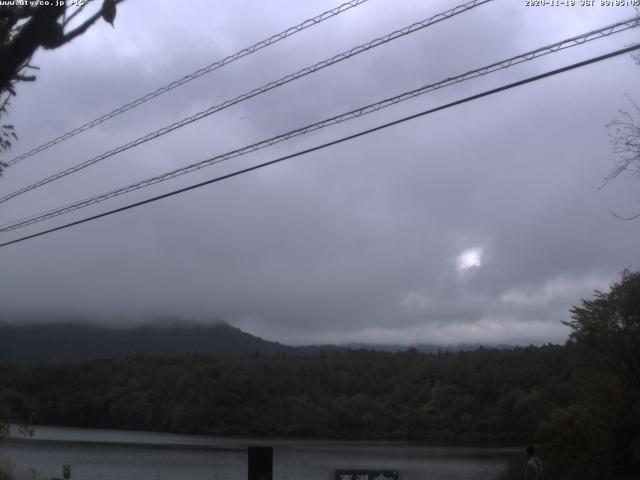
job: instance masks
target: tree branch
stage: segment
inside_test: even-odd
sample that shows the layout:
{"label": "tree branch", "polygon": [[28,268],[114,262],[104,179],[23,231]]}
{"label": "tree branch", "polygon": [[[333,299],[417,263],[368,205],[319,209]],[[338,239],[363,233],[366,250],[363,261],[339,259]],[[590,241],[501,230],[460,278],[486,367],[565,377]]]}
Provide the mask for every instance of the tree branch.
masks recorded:
{"label": "tree branch", "polygon": [[11,94],[9,92],[0,105],[0,113],[6,112],[5,111],[5,109],[9,103],[9,102],[11,98]]}
{"label": "tree branch", "polygon": [[89,0],[85,3],[84,3],[73,12],[63,23],[63,27],[65,26],[72,21],[72,19],[82,11],[92,0]]}
{"label": "tree branch", "polygon": [[[69,32],[61,37],[58,42],[57,42],[52,45],[44,48],[56,48],[67,43],[75,38],[80,35],[86,32],[97,20],[101,18],[102,14],[102,8],[93,15],[79,26]],[[115,6],[125,0],[114,0]]]}
{"label": "tree branch", "polygon": [[13,79],[19,81],[25,81],[29,82],[37,80],[35,75],[25,75],[17,74],[15,75],[14,75]]}
{"label": "tree branch", "polygon": [[640,218],[640,212],[637,213],[630,216],[623,216],[617,213],[610,209],[609,208],[609,212],[614,216],[619,219],[627,221],[631,221]]}
{"label": "tree branch", "polygon": [[35,8],[31,6],[27,5],[23,5],[15,8],[16,14],[16,18],[19,19],[23,19],[27,18],[31,16],[35,13]]}
{"label": "tree branch", "polygon": [[38,47],[54,42],[59,33],[57,27],[61,28],[57,21],[64,11],[64,6],[44,6],[37,9],[33,15],[13,38],[9,44],[0,49],[0,91],[8,88],[14,75],[26,64]]}

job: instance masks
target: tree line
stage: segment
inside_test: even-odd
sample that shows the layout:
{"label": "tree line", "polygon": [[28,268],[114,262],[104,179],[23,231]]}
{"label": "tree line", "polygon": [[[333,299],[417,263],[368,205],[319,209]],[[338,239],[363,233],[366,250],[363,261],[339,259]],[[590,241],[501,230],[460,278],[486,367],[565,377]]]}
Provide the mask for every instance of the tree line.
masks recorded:
{"label": "tree line", "polygon": [[167,359],[132,357],[79,363],[0,368],[4,402],[31,423],[103,428],[138,429],[160,431],[217,434],[320,436],[341,438],[489,439],[520,440],[532,434],[538,421],[556,405],[556,399],[566,400],[570,394],[567,350],[558,345],[500,350],[481,349],[476,351],[427,355],[411,350],[399,354],[363,350],[325,353],[314,356],[291,356],[215,357],[191,355]]}

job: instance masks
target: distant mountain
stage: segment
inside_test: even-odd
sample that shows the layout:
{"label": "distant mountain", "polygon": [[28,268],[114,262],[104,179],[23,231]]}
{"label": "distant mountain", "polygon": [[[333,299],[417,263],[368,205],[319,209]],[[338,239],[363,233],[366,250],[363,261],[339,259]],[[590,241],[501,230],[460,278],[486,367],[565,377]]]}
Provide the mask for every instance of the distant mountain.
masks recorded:
{"label": "distant mountain", "polygon": [[[483,346],[478,344],[464,344],[453,346],[441,346],[430,344],[413,345],[352,343],[339,345],[324,345],[290,346],[257,337],[221,321],[210,325],[203,325],[170,320],[151,324],[127,328],[108,327],[88,324],[84,322],[66,322],[34,323],[19,325],[0,322],[0,363],[28,363],[54,361],[68,361],[92,359],[105,359],[127,356],[169,357],[187,354],[228,355],[275,355],[279,354],[313,356],[348,350],[373,350],[387,352],[403,352],[412,347],[421,353],[453,352],[475,350]],[[502,349],[513,347],[502,345],[492,345],[486,347]]]}
{"label": "distant mountain", "polygon": [[415,349],[417,352],[422,353],[432,354],[440,352],[452,352],[473,351],[482,348],[501,349],[499,350],[514,348],[514,345],[496,344],[464,344],[466,343],[451,345],[423,344],[404,345],[406,344],[377,344],[355,343],[343,344],[344,348],[373,350],[387,352],[401,352],[406,351],[411,348]]}
{"label": "distant mountain", "polygon": [[247,333],[224,322],[206,326],[194,324],[176,323],[161,325],[148,325],[129,328],[112,328],[100,326],[71,323],[56,323],[21,325],[0,324],[0,363],[25,363],[55,360],[74,360],[121,357],[131,355],[170,357],[190,353],[220,355],[250,355],[297,354],[296,348],[265,340]]}

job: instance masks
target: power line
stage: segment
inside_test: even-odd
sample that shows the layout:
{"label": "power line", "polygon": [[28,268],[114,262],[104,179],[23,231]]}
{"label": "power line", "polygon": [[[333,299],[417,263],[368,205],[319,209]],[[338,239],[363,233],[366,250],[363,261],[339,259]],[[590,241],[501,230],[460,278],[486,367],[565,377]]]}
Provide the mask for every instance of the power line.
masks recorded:
{"label": "power line", "polygon": [[364,136],[420,117],[475,100],[555,75],[631,52],[640,48],[640,43],[580,62],[550,71],[499,87],[430,109],[347,136],[263,163],[221,176],[196,184],[176,190],[89,217],[0,244],[0,248],[6,246],[24,241],[104,217],[150,203],[237,176],[297,157]]}
{"label": "power line", "polygon": [[447,78],[436,83],[425,85],[413,90],[305,126],[205,160],[183,167],[101,194],[51,210],[43,212],[0,226],[0,232],[7,232],[46,220],[140,189],[237,157],[259,150],[301,135],[372,113],[438,89],[501,70],[539,57],[636,27],[640,24],[640,19],[636,17],[557,42],[456,76]]}
{"label": "power line", "polygon": [[114,110],[61,135],[5,163],[10,166],[47,149],[70,138],[94,127],[168,92],[193,80],[278,42],[284,39],[336,16],[368,1],[369,0],[352,0],[338,6],[265,39],[211,64],[165,85]]}
{"label": "power line", "polygon": [[456,7],[378,38],[305,68],[243,94],[178,121],[116,148],[66,169],[6,195],[0,198],[1,204],[15,197],[88,167],[105,159],[152,140],[239,103],[291,82],[384,44],[415,32],[494,0],[473,0]]}

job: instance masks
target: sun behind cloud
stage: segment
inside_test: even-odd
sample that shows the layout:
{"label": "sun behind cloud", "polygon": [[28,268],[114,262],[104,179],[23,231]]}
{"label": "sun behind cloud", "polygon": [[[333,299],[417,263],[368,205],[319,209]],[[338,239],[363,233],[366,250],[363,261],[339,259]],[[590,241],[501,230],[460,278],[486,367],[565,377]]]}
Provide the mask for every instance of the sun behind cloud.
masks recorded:
{"label": "sun behind cloud", "polygon": [[456,266],[458,272],[462,272],[470,269],[482,267],[482,263],[483,251],[481,247],[473,247],[475,248],[466,249],[457,257]]}

